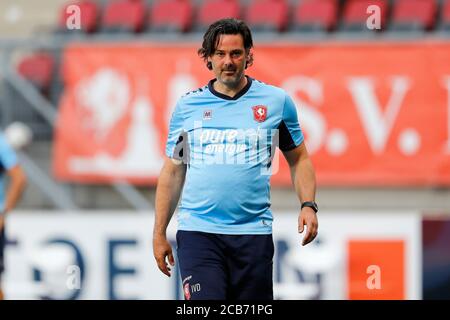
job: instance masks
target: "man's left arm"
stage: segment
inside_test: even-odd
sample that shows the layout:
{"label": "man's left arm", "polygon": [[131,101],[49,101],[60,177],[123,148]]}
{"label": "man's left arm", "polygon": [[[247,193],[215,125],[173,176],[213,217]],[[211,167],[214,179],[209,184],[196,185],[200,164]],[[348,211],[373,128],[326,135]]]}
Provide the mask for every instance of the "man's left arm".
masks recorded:
{"label": "man's left arm", "polygon": [[[300,145],[291,150],[283,152],[284,155],[289,165],[292,181],[296,192],[301,202],[311,201],[315,201],[316,185],[315,172],[304,142],[303,141]],[[316,213],[311,207],[305,206],[301,211],[298,220],[298,229],[299,233],[302,233],[306,224],[307,228],[307,231],[303,239],[302,244],[303,246],[314,240],[318,232],[318,221]]]}

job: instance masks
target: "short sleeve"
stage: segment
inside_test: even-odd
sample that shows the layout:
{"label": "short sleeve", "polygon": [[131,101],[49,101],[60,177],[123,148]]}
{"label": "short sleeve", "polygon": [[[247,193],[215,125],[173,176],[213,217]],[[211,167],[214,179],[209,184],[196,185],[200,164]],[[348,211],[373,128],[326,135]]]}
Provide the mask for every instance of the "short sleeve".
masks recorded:
{"label": "short sleeve", "polygon": [[302,143],[304,139],[303,133],[300,127],[298,119],[296,107],[293,101],[290,96],[286,94],[285,99],[282,118],[281,122],[278,128],[279,130],[279,146],[280,150],[284,151],[288,151],[294,149]]}
{"label": "short sleeve", "polygon": [[169,126],[169,131],[167,140],[166,145],[166,155],[170,158],[179,159],[183,159],[183,146],[185,143],[186,138],[184,133],[183,126],[184,120],[181,112],[181,108],[178,102],[172,115]]}
{"label": "short sleeve", "polygon": [[19,163],[16,155],[14,151],[10,145],[7,142],[3,135],[0,135],[0,168],[1,168],[6,171],[12,168]]}

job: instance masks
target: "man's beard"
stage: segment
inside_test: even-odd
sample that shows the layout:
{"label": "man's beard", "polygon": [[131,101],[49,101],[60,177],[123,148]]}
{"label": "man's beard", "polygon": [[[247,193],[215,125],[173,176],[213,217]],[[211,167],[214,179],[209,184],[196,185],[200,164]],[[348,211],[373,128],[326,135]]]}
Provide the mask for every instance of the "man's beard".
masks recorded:
{"label": "man's beard", "polygon": [[223,70],[226,71],[234,71],[234,74],[230,76],[229,76],[222,74],[221,77],[221,82],[228,86],[233,87],[237,87],[239,84],[242,78],[242,72],[238,72],[235,68],[234,70]]}

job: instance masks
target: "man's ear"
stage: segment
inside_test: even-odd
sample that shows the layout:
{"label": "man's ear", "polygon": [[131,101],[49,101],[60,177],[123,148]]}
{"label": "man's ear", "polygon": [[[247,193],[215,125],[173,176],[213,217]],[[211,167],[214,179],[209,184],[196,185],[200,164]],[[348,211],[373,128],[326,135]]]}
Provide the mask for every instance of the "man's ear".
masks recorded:
{"label": "man's ear", "polygon": [[212,70],[212,62],[208,60],[207,64],[206,65],[209,70]]}
{"label": "man's ear", "polygon": [[245,68],[246,69],[251,65],[253,54],[252,50],[250,50],[246,53],[246,57]]}

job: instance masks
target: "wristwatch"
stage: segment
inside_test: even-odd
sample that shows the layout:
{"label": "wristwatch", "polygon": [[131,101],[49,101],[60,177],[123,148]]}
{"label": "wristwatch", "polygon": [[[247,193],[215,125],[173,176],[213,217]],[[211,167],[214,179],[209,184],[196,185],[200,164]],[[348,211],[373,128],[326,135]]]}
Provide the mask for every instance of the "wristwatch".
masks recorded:
{"label": "wristwatch", "polygon": [[318,211],[318,206],[316,202],[312,201],[307,201],[302,203],[301,208],[302,210],[305,207],[311,207],[315,212],[316,214]]}

